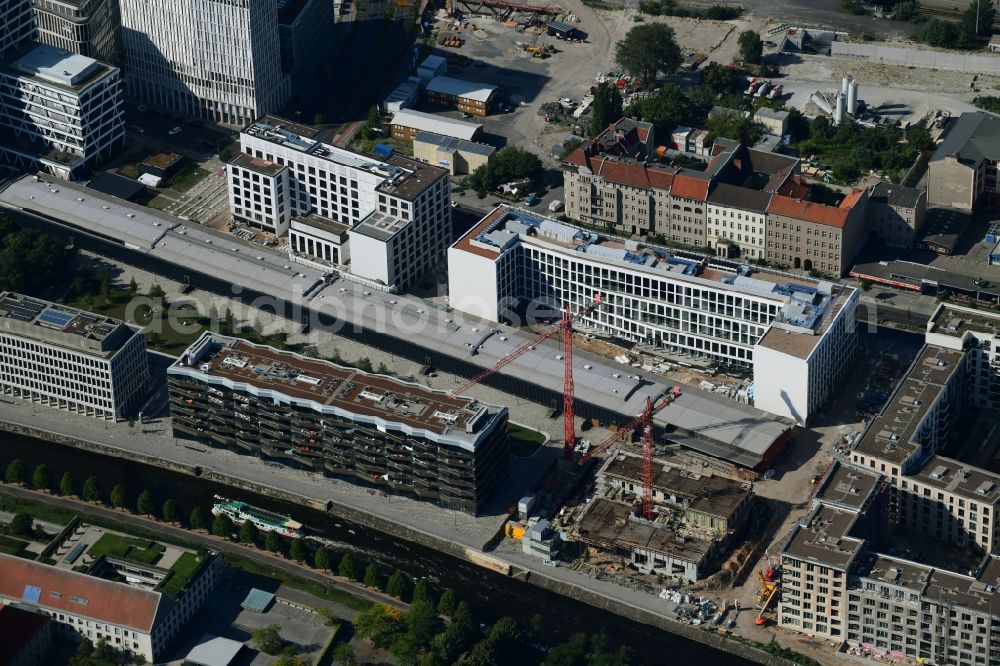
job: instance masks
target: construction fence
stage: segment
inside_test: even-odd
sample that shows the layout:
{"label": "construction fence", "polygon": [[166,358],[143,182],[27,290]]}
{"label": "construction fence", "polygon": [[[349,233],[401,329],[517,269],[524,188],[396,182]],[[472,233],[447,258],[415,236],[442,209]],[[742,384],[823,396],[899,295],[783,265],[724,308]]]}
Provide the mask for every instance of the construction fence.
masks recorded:
{"label": "construction fence", "polygon": [[862,61],[925,68],[964,72],[970,74],[995,72],[1000,70],[1000,55],[984,54],[972,54],[931,50],[916,48],[834,41],[831,45],[831,56],[854,59]]}

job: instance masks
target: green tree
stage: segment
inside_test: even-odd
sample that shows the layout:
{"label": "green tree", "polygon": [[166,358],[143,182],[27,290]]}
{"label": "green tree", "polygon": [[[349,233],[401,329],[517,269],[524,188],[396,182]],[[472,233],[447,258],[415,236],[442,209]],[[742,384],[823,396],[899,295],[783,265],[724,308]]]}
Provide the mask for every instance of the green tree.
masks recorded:
{"label": "green tree", "polygon": [[314,568],[327,572],[330,568],[330,556],[329,552],[326,548],[321,546],[314,552]]}
{"label": "green tree", "polygon": [[420,578],[415,584],[412,598],[414,602],[421,601],[427,601],[433,605],[435,602],[434,594],[429,583],[426,578]]}
{"label": "green tree", "polygon": [[12,461],[7,467],[5,475],[5,481],[9,484],[22,484],[26,482],[27,468],[25,462],[19,458]]}
{"label": "green tree", "polygon": [[415,598],[406,612],[405,619],[409,635],[420,648],[429,644],[434,636],[441,630],[442,623],[431,600],[425,598],[419,600]]}
{"label": "green tree", "polygon": [[737,90],[739,83],[736,73],[731,69],[713,61],[700,70],[700,78],[701,84],[717,94],[731,93]]}
{"label": "green tree", "polygon": [[341,559],[339,564],[338,571],[339,575],[350,580],[355,580],[357,577],[357,568],[353,558],[350,553],[345,553]]}
{"label": "green tree", "polygon": [[276,532],[272,531],[267,531],[265,538],[265,547],[268,551],[276,554],[284,551],[284,542],[280,535]]}
{"label": "green tree", "polygon": [[33,526],[33,519],[31,515],[26,512],[21,511],[16,513],[12,518],[8,528],[9,534],[16,536],[27,536],[31,534]]}
{"label": "green tree", "polygon": [[747,63],[754,64],[760,64],[763,54],[763,43],[758,33],[753,30],[745,30],[739,36],[738,40],[740,59]]}
{"label": "green tree", "polygon": [[93,653],[93,658],[99,662],[113,662],[116,656],[114,648],[108,643],[106,638],[103,637],[98,640]]}
{"label": "green tree", "polygon": [[394,643],[397,638],[404,632],[405,626],[402,613],[397,609],[380,604],[375,604],[358,615],[354,621],[355,630],[360,637],[370,639],[376,647],[384,648]]}
{"label": "green tree", "polygon": [[179,519],[179,511],[177,503],[173,498],[169,498],[163,503],[161,511],[164,521],[171,523],[177,522]]}
{"label": "green tree", "polygon": [[228,516],[221,514],[214,517],[212,525],[212,532],[216,537],[229,538],[233,531],[233,525],[232,521]]}
{"label": "green tree", "polygon": [[668,132],[678,125],[688,120],[692,114],[690,102],[683,92],[677,85],[667,84],[651,97],[638,101],[625,110],[624,115],[630,117],[636,115],[648,122],[654,123],[657,132]]}
{"label": "green tree", "polygon": [[111,303],[111,281],[110,270],[107,264],[102,263],[98,271],[99,285],[99,290],[102,301],[106,306]]}
{"label": "green tree", "polygon": [[383,580],[382,574],[377,564],[371,563],[366,568],[364,573],[363,582],[367,587],[381,589]]}
{"label": "green tree", "polygon": [[52,488],[53,480],[53,476],[48,466],[44,463],[36,466],[32,476],[32,487],[36,489],[50,491]]}
{"label": "green tree", "polygon": [[137,513],[150,517],[154,510],[154,506],[152,494],[149,490],[143,490],[138,496],[136,502],[136,507]]}
{"label": "green tree", "polygon": [[137,295],[138,291],[138,285],[134,277],[131,277],[128,285],[127,292],[129,299],[133,298]]}
{"label": "green tree", "polygon": [[993,0],[972,0],[969,6],[965,11],[962,18],[962,26],[964,30],[970,37],[975,36],[983,37],[991,35],[994,12],[994,4]]}
{"label": "green tree", "polygon": [[615,47],[615,54],[618,64],[628,73],[639,78],[645,86],[652,84],[660,72],[671,76],[681,64],[681,52],[676,42],[673,29],[662,23],[650,23],[634,26]]}
{"label": "green tree", "polygon": [[611,123],[616,121],[622,117],[623,105],[622,96],[616,87],[604,82],[598,85],[591,106],[591,116],[590,137],[597,136]]}
{"label": "green tree", "polygon": [[458,603],[456,610],[452,618],[453,624],[462,627],[470,636],[476,627],[470,606],[463,600]]}
{"label": "green tree", "polygon": [[285,641],[281,638],[279,625],[269,625],[251,631],[251,638],[258,650],[270,655],[275,655],[279,653],[285,645]]}
{"label": "green tree", "polygon": [[397,569],[389,578],[386,590],[390,595],[405,601],[409,599],[412,591],[412,580],[404,573]]}
{"label": "green tree", "polygon": [[102,487],[97,477],[95,476],[88,476],[83,485],[82,493],[83,499],[89,502],[102,502],[104,497]]}
{"label": "green tree", "polygon": [[358,662],[353,647],[347,642],[338,644],[334,649],[333,656],[333,661],[341,666],[357,666]]}
{"label": "green tree", "polygon": [[15,231],[4,236],[0,245],[0,290],[8,290],[26,293],[34,293],[42,291],[50,285],[53,276],[59,275],[72,260],[75,251],[62,240],[34,229]]}
{"label": "green tree", "polygon": [[573,634],[568,641],[549,648],[542,666],[587,666],[588,662],[587,655],[587,639],[585,634]]}
{"label": "green tree", "polygon": [[76,656],[82,657],[86,658],[92,656],[94,652],[94,645],[90,638],[86,637],[82,637],[76,651]]}
{"label": "green tree", "polygon": [[713,141],[719,138],[726,138],[736,140],[746,145],[754,145],[763,133],[763,127],[742,113],[731,110],[723,110],[711,115],[708,119],[709,140]]}
{"label": "green tree", "polygon": [[114,508],[124,508],[127,502],[127,497],[125,485],[118,483],[112,489],[110,496],[111,503]]}
{"label": "green tree", "polygon": [[405,634],[398,637],[390,646],[390,652],[394,657],[399,666],[419,666],[420,649],[413,637],[408,634]]}
{"label": "green tree", "polygon": [[240,541],[247,544],[255,544],[259,535],[259,531],[252,521],[246,520],[241,526],[239,532]]}
{"label": "green tree", "polygon": [[74,478],[69,472],[65,472],[61,478],[59,485],[60,493],[65,496],[72,496],[78,493],[76,482]]}
{"label": "green tree", "polygon": [[296,562],[304,562],[306,559],[306,554],[305,549],[300,539],[293,539],[290,544],[289,549],[289,557]]}
{"label": "green tree", "polygon": [[447,617],[452,617],[455,611],[457,603],[456,595],[454,590],[450,588],[444,590],[439,600],[437,609],[438,613]]}
{"label": "green tree", "polygon": [[373,372],[373,365],[369,357],[362,357],[356,362],[356,367],[364,372],[368,372],[369,373]]}
{"label": "green tree", "polygon": [[192,510],[189,517],[189,524],[192,530],[201,530],[206,529],[207,525],[205,510],[201,506],[196,506]]}

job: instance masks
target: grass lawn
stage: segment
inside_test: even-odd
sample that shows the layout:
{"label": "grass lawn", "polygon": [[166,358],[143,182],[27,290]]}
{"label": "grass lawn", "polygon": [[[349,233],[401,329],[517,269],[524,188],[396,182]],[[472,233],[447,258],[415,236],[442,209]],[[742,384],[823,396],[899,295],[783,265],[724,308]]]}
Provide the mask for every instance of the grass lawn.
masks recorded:
{"label": "grass lawn", "polygon": [[162,592],[172,597],[178,596],[185,588],[191,579],[193,579],[202,566],[206,562],[207,558],[191,552],[184,552],[171,568],[169,573],[159,587]]}
{"label": "grass lawn", "polygon": [[17,538],[5,535],[0,535],[0,553],[17,556],[24,550],[27,545],[27,542]]}
{"label": "grass lawn", "polygon": [[23,511],[29,513],[34,519],[64,525],[68,523],[77,516],[75,512],[43,503],[29,500],[0,495],[0,511],[16,513]]}
{"label": "grass lawn", "polygon": [[519,457],[529,457],[535,453],[545,440],[545,436],[540,432],[517,425],[512,423],[508,423],[508,433],[510,440],[510,454]]}
{"label": "grass lawn", "polygon": [[195,166],[182,171],[171,178],[169,189],[175,192],[182,193],[187,191],[209,174],[207,170]]}
{"label": "grass lawn", "polygon": [[370,607],[372,603],[364,599],[354,596],[348,592],[289,574],[283,571],[257,562],[241,556],[228,553],[223,553],[225,566],[262,576],[278,581],[292,588],[303,591],[325,600],[336,602],[358,611],[363,611]]}

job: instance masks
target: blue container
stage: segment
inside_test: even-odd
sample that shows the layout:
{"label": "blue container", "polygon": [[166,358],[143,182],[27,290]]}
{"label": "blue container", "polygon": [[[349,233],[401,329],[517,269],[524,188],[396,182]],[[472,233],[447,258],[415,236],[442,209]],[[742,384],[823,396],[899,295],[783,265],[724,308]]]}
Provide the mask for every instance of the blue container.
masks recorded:
{"label": "blue container", "polygon": [[375,144],[374,149],[374,153],[379,157],[384,158],[388,158],[392,156],[394,152],[394,148],[390,145],[384,144]]}

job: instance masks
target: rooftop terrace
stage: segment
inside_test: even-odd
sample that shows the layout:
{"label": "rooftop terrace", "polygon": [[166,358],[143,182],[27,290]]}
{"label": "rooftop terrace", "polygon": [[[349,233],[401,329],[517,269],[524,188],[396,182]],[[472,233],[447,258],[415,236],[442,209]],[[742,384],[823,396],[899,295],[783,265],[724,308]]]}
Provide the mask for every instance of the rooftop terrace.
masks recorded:
{"label": "rooftop terrace", "polygon": [[372,374],[233,338],[205,333],[170,368],[170,374],[194,374],[199,377],[219,377],[242,387],[252,387],[269,395],[286,396],[312,409],[334,408],[349,416],[371,417],[385,423],[399,424],[413,429],[454,438],[473,448],[484,427],[499,410],[469,398],[451,397],[445,393],[382,375]]}

